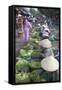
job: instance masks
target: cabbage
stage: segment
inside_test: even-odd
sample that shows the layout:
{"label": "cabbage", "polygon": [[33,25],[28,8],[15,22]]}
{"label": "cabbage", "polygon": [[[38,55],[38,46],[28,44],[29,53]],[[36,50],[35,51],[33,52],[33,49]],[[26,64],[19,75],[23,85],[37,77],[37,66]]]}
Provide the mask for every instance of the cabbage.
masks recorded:
{"label": "cabbage", "polygon": [[31,81],[34,82],[41,82],[46,81],[46,80],[42,78],[43,77],[39,75],[36,70],[33,70],[30,75]]}
{"label": "cabbage", "polygon": [[32,55],[30,54],[34,51],[32,50],[27,50],[21,49],[20,52],[21,56],[23,56]]}
{"label": "cabbage", "polygon": [[25,66],[29,66],[29,61],[28,61],[24,59],[21,59],[21,57],[18,61],[17,63],[16,61],[16,68],[18,71],[22,71],[20,70]]}
{"label": "cabbage", "polygon": [[39,39],[39,32],[38,32],[34,30],[33,30],[31,34],[30,32],[30,36],[33,38],[35,38]]}
{"label": "cabbage", "polygon": [[30,82],[29,74],[30,75],[29,73],[25,73],[21,72],[22,73],[16,74],[16,83],[25,83]]}
{"label": "cabbage", "polygon": [[33,46],[30,41],[25,47],[24,45],[24,50],[32,50],[33,48]]}
{"label": "cabbage", "polygon": [[30,65],[31,68],[40,68],[40,66],[41,66],[39,61],[37,61],[31,60]]}
{"label": "cabbage", "polygon": [[32,57],[39,57],[41,53],[39,53],[41,52],[37,50],[33,50],[32,55]]}

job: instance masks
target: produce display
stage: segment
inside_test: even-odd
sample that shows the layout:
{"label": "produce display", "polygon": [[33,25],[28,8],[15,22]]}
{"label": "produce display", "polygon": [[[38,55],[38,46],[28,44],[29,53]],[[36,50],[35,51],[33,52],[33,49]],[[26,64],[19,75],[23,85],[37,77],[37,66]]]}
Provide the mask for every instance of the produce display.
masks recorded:
{"label": "produce display", "polygon": [[40,73],[41,72],[40,67],[41,69],[41,65],[40,60],[42,59],[39,59],[41,50],[40,49],[38,43],[40,39],[39,34],[39,32],[38,31],[34,29],[34,31],[33,29],[31,33],[30,34],[30,38],[28,44],[27,42],[27,46],[26,44],[22,49],[19,50],[20,55],[19,53],[19,57],[16,58],[16,83],[21,83],[36,82],[40,82],[43,81],[41,82],[47,81],[43,78],[42,77],[42,76],[37,73],[39,69]]}
{"label": "produce display", "polygon": [[[22,45],[20,46],[19,44],[19,48],[16,48],[16,67],[15,65],[16,71],[16,75],[15,73],[16,81],[15,79],[16,83],[25,83],[40,82],[46,82],[51,80],[49,73],[53,72],[53,74],[55,70],[55,73],[57,69],[58,71],[59,65],[59,56],[60,55],[56,55],[58,51],[58,54],[59,54],[59,45],[57,45],[58,41],[56,40],[59,40],[59,36],[57,37],[58,30],[56,31],[57,30],[53,30],[52,33],[50,29],[49,31],[50,28],[46,30],[43,29],[43,31],[38,29],[42,27],[42,24],[40,20],[37,20],[37,24],[36,22],[37,26],[36,24],[29,33],[29,35],[27,35],[28,32],[25,32],[26,36],[25,37],[26,39],[23,44],[19,43]],[[40,32],[42,31],[43,35],[43,38]],[[47,26],[46,24],[44,28]],[[27,36],[29,37],[27,40]],[[54,77],[54,73],[53,76],[51,77]],[[46,34],[47,32],[47,36]],[[20,38],[19,41],[20,42]]]}

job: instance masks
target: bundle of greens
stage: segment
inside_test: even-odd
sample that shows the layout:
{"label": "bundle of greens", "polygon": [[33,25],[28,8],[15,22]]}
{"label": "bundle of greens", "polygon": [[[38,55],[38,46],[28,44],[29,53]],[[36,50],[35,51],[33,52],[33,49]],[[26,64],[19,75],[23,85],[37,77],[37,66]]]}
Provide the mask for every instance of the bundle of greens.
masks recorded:
{"label": "bundle of greens", "polygon": [[43,77],[39,75],[36,70],[33,70],[30,75],[31,81],[34,82],[42,82],[46,81],[46,80],[42,78]]}
{"label": "bundle of greens", "polygon": [[28,67],[29,69],[29,65],[30,61],[28,61],[22,58],[18,58],[20,59],[16,62],[16,70],[19,72],[21,72],[24,67]]}
{"label": "bundle of greens", "polygon": [[22,72],[18,74],[16,74],[16,83],[26,83],[30,82],[30,76],[29,78],[30,73],[26,73]]}
{"label": "bundle of greens", "polygon": [[39,61],[37,61],[31,60],[30,65],[30,66],[32,69],[36,68],[40,68],[40,66],[41,66]]}

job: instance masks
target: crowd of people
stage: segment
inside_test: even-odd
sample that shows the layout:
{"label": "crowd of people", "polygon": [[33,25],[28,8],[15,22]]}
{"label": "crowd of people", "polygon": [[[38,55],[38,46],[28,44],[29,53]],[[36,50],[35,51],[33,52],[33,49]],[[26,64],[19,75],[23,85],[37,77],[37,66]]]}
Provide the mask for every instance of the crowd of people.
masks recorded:
{"label": "crowd of people", "polygon": [[[39,21],[41,22],[37,24],[39,24],[39,31],[38,29],[40,37],[42,37],[45,38],[43,37],[48,38],[51,31],[50,27],[51,27],[49,22],[49,25],[45,15],[42,15],[38,17],[38,19],[36,16],[31,15],[27,13],[25,12],[27,11],[22,10],[22,13],[21,10],[19,11],[18,12],[16,15],[16,37],[20,37],[21,36],[23,42],[28,42],[29,40],[30,33],[33,29],[38,21]],[[40,20],[39,18],[40,17]]]}
{"label": "crowd of people", "polygon": [[22,35],[22,38],[23,42],[28,42],[29,40],[29,35],[32,30],[32,29],[35,25],[35,19],[36,21],[35,17],[25,13],[21,13],[21,11],[19,11],[16,15],[16,37],[18,37]]}
{"label": "crowd of people", "polygon": [[[19,14],[18,14],[16,18],[16,37],[20,37],[19,36],[22,32],[23,36],[23,40],[24,42],[28,42],[29,40],[29,34],[32,30],[35,25],[36,21],[36,18],[33,16],[27,16]],[[40,24],[40,35],[42,33],[44,37],[45,34],[47,38],[49,35],[48,35],[50,32],[50,30],[46,21],[45,19],[43,23],[42,24],[41,26]],[[47,32],[48,32],[48,33],[47,34]]]}
{"label": "crowd of people", "polygon": [[29,34],[32,30],[32,24],[30,18],[31,17],[21,16],[23,15],[18,15],[18,17],[16,21],[17,26],[18,28],[16,30],[16,37],[19,37],[21,33],[22,35],[23,33],[22,38],[23,36],[23,41],[26,42],[29,40]]}

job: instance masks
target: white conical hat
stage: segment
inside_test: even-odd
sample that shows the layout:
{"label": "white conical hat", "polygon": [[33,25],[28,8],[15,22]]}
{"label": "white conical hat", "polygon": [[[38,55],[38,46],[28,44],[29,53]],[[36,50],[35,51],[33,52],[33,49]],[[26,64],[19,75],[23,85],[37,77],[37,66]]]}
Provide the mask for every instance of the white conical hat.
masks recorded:
{"label": "white conical hat", "polygon": [[51,56],[44,58],[41,62],[41,67],[45,70],[51,72],[58,70],[59,66],[59,62],[52,56]]}
{"label": "white conical hat", "polygon": [[39,42],[39,46],[41,46],[45,48],[51,48],[52,46],[51,42],[47,39],[45,39],[40,41]]}

